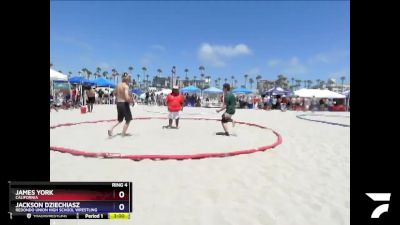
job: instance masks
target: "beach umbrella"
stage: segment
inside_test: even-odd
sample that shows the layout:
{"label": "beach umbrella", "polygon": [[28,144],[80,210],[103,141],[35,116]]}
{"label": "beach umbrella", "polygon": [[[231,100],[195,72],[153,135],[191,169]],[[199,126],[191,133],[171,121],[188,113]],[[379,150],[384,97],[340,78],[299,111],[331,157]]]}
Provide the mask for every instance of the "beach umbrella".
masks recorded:
{"label": "beach umbrella", "polygon": [[237,88],[233,90],[232,93],[237,94],[251,94],[252,92],[252,91],[245,88]]}
{"label": "beach umbrella", "polygon": [[203,93],[208,94],[219,94],[223,93],[223,91],[215,87],[212,87],[208,88],[204,90],[203,89]]}
{"label": "beach umbrella", "polygon": [[198,88],[194,86],[187,86],[189,87],[182,88],[181,91],[183,93],[194,93],[202,91]]}

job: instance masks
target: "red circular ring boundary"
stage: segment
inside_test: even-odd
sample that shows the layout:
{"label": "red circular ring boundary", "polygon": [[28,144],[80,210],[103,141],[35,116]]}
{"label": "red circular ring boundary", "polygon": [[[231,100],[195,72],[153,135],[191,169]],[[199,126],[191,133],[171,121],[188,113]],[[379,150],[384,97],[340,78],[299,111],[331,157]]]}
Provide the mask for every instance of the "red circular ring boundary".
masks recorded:
{"label": "red circular ring boundary", "polygon": [[[245,154],[251,154],[257,152],[265,151],[269,149],[274,148],[279,145],[283,142],[282,136],[277,132],[271,129],[257,124],[237,121],[234,123],[258,127],[258,128],[271,130],[277,138],[273,144],[252,149],[242,150],[220,153],[205,153],[182,155],[156,155],[158,154],[150,155],[135,155],[116,153],[100,152],[96,153],[62,147],[50,146],[50,150],[63,153],[67,153],[78,156],[90,157],[99,158],[110,158],[129,159],[133,160],[138,161],[145,159],[158,160],[178,160],[199,159],[217,157],[224,157],[240,155]],[[54,129],[59,127],[79,125],[80,124],[85,124],[107,122],[112,122],[117,120],[113,119],[111,120],[107,120],[89,121],[73,123],[67,123],[50,126],[50,129]],[[220,119],[200,118],[180,118],[183,120],[207,120],[220,121]],[[138,117],[133,120],[160,119],[168,119],[165,117]]]}

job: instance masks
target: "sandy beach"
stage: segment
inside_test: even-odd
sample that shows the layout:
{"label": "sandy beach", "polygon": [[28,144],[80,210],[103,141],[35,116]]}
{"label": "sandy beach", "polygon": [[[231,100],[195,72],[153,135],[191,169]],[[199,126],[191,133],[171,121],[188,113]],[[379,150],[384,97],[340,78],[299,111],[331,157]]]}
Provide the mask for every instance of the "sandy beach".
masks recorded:
{"label": "sandy beach", "polygon": [[[180,225],[233,224],[304,225],[350,225],[350,128],[299,119],[295,115],[310,114],[308,118],[346,124],[350,124],[350,114],[346,112],[316,112],[313,117],[311,112],[273,111],[237,109],[234,120],[258,124],[273,129],[282,135],[283,143],[275,148],[258,153],[221,158],[210,158],[195,160],[170,160],[166,161],[88,158],[50,151],[50,167],[51,181],[133,181],[133,208],[132,218],[127,221],[92,220],[52,220],[51,224],[129,224],[152,225],[169,224]],[[185,154],[230,151],[255,148],[273,143],[277,138],[271,131],[239,124],[234,129],[235,137],[216,136],[215,132],[223,131],[218,121],[190,120],[181,120],[179,130],[161,128],[168,120],[152,119],[150,120],[134,120],[129,129],[131,137],[117,136],[111,139],[107,137],[107,130],[113,122],[80,125],[50,130],[50,145],[77,149],[94,152],[103,151],[128,154]],[[112,105],[95,105],[93,113],[81,114],[78,110],[50,112],[50,124],[54,125],[62,123],[116,119],[116,108]],[[133,117],[167,117],[166,107],[148,106],[139,106],[132,108]],[[221,114],[216,114],[215,109],[197,108],[184,108],[183,118],[220,118]],[[114,131],[121,132],[122,125]]]}

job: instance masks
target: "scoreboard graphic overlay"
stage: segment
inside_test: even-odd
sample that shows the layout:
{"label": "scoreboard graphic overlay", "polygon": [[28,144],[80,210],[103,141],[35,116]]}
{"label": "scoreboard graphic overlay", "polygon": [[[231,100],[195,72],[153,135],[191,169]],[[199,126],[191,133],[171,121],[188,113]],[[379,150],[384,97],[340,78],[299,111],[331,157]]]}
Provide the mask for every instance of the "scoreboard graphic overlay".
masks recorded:
{"label": "scoreboard graphic overlay", "polygon": [[10,219],[24,217],[28,219],[122,219],[129,219],[132,212],[132,182],[17,182],[9,181],[9,211]]}

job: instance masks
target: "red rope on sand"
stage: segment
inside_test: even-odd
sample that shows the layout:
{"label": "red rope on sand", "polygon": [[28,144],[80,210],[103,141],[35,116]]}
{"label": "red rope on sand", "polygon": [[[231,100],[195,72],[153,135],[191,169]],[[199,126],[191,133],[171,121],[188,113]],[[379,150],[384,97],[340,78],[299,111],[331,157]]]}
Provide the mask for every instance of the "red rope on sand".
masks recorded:
{"label": "red rope on sand", "polygon": [[[158,160],[168,160],[172,159],[176,160],[199,159],[217,157],[224,157],[240,155],[245,154],[251,154],[257,152],[265,151],[269,149],[274,148],[279,145],[283,142],[282,136],[274,130],[268,128],[257,124],[249,123],[245,122],[235,121],[237,124],[241,124],[245,125],[258,127],[258,128],[271,130],[277,137],[276,141],[272,145],[263,146],[253,149],[241,150],[219,153],[201,153],[197,154],[177,155],[161,155],[157,154],[153,155],[134,155],[117,153],[101,152],[88,152],[86,151],[67,148],[54,146],[50,146],[50,150],[56,151],[58,152],[67,153],[78,156],[90,157],[101,158],[110,158],[129,159],[137,161],[145,159]],[[71,126],[83,124],[88,124],[106,122],[112,122],[117,120],[111,120],[87,121],[84,122],[70,123],[59,124],[54,126],[50,126],[50,129],[54,129],[60,127]],[[180,118],[186,120],[199,120],[220,121],[220,119],[198,118]],[[142,117],[138,118],[134,118],[134,120],[161,119],[167,119],[164,117]]]}

